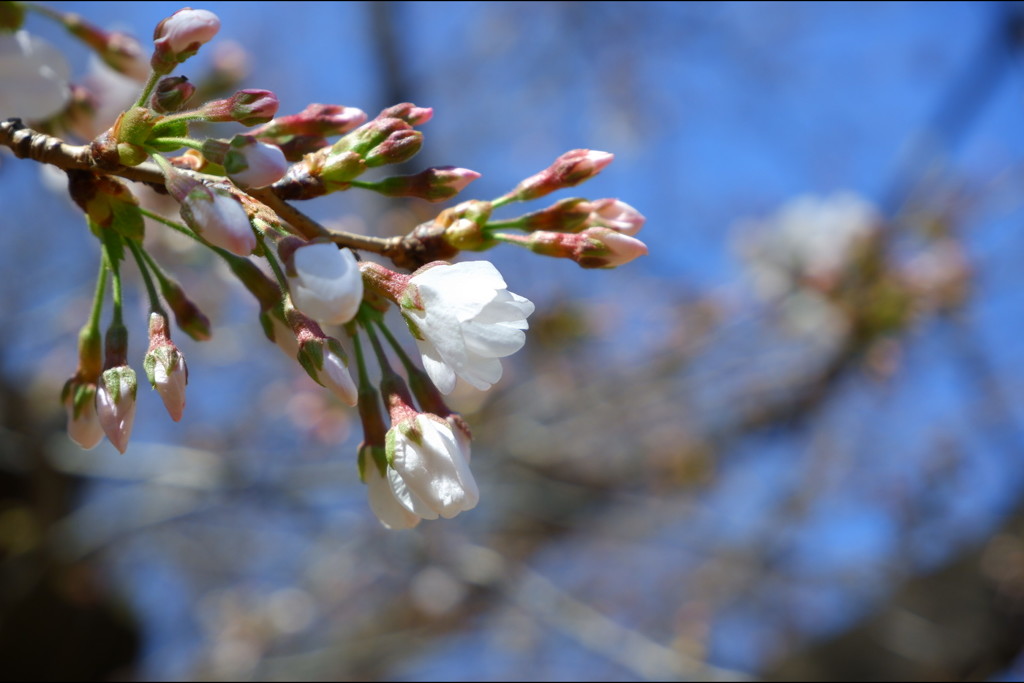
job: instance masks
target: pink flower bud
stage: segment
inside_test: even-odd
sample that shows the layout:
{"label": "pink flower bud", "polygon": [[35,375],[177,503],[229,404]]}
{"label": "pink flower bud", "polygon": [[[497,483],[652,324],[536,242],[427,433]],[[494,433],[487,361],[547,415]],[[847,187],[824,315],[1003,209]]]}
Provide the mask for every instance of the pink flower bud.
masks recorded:
{"label": "pink flower bud", "polygon": [[374,167],[387,164],[395,164],[404,162],[416,155],[422,146],[422,132],[411,130],[394,131],[382,142],[364,156],[366,167]]}
{"label": "pink flower bud", "polygon": [[588,218],[588,225],[592,227],[601,227],[610,229],[623,234],[631,236],[639,232],[646,220],[644,216],[631,206],[617,199],[607,198],[593,201],[589,204],[591,212]]}
{"label": "pink flower bud", "polygon": [[366,120],[366,113],[359,109],[337,105],[314,104],[308,105],[301,113],[276,118],[255,130],[252,134],[261,138],[274,140],[293,136],[326,137],[345,134],[355,128]]}
{"label": "pink flower bud", "polygon": [[151,98],[150,103],[151,108],[160,113],[176,112],[182,108],[194,94],[196,89],[185,76],[163,78],[158,84]]}
{"label": "pink flower bud", "polygon": [[135,372],[129,366],[123,365],[104,370],[96,395],[96,413],[104,432],[113,445],[123,454],[126,450],[131,432],[135,414],[137,385]]}
{"label": "pink flower bud", "polygon": [[166,319],[155,311],[150,318],[150,340],[149,349],[144,360],[144,368],[148,379],[153,387],[160,395],[169,414],[174,421],[180,421],[185,404],[185,389],[188,377],[188,372],[184,358],[169,336]]}
{"label": "pink flower bud", "polygon": [[414,175],[390,177],[372,185],[370,189],[388,196],[414,197],[433,202],[442,201],[454,197],[470,183],[480,177],[480,173],[467,169],[448,166],[431,168]]}
{"label": "pink flower bud", "polygon": [[204,119],[211,122],[225,122],[232,121],[241,123],[246,126],[251,126],[270,121],[275,116],[279,106],[278,97],[272,92],[267,90],[253,89],[245,89],[237,92],[230,98],[208,102],[197,113]]}
{"label": "pink flower bud", "polygon": [[411,103],[400,103],[384,109],[380,113],[376,118],[397,118],[402,120],[411,125],[421,125],[431,120],[433,113],[433,109],[418,107]]}
{"label": "pink flower bud", "polygon": [[158,47],[165,46],[176,58],[179,62],[196,53],[200,46],[210,41],[219,32],[220,22],[218,16],[208,10],[183,8],[160,22],[154,32],[154,42]]}
{"label": "pink flower bud", "polygon": [[572,258],[584,268],[613,268],[631,261],[638,257],[648,253],[648,248],[644,243],[628,235],[607,228],[596,227],[587,229],[575,236],[580,238],[574,248]]}
{"label": "pink flower bud", "polygon": [[67,428],[69,437],[84,450],[92,450],[102,439],[105,434],[97,416],[95,403],[96,385],[89,383],[83,383],[73,378],[65,385],[64,394],[64,403],[67,411],[68,423]]}
{"label": "pink flower bud", "polygon": [[172,196],[181,203],[180,215],[190,227],[210,243],[240,256],[248,256],[256,248],[256,238],[251,226],[248,215],[239,200],[225,190],[198,180],[186,173],[168,165],[164,169],[167,189]]}
{"label": "pink flower bud", "polygon": [[511,196],[520,201],[531,200],[561,189],[577,185],[596,175],[613,160],[614,155],[605,152],[583,149],[576,149],[565,153],[556,159],[554,163],[543,171],[522,181],[506,196]]}
{"label": "pink flower bud", "polygon": [[535,231],[526,236],[504,235],[503,239],[508,242],[522,245],[539,254],[562,258],[570,258],[584,268],[611,268],[619,266],[648,253],[647,245],[635,238],[608,228],[598,227],[590,227],[579,233],[561,233],[542,231]]}
{"label": "pink flower bud", "polygon": [[299,344],[297,359],[312,379],[328,389],[349,406],[355,406],[358,401],[358,390],[347,368],[347,357],[338,340],[324,335],[318,324],[292,308],[288,315]]}
{"label": "pink flower bud", "polygon": [[225,170],[234,182],[241,187],[261,188],[270,185],[284,177],[289,165],[283,152],[276,146],[257,141],[255,137],[239,135],[232,139],[229,150],[224,161]]}

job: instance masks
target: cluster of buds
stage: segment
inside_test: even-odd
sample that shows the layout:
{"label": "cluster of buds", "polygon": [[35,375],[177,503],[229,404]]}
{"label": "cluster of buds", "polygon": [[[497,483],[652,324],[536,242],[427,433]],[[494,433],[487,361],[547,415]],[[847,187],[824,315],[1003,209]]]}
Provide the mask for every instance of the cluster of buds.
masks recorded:
{"label": "cluster of buds", "polygon": [[[121,112],[113,126],[90,142],[91,170],[69,172],[71,193],[103,248],[103,257],[93,313],[80,338],[79,368],[63,389],[71,438],[87,449],[97,445],[104,434],[120,452],[127,448],[135,413],[137,382],[127,355],[128,331],[122,320],[119,264],[128,254],[136,261],[150,297],[149,346],[143,362],[145,374],[175,422],[183,418],[188,370],[181,352],[170,339],[168,309],[180,329],[199,341],[211,338],[210,322],[142,244],[144,215],[186,234],[214,252],[258,301],[262,330],[315,380],[348,406],[357,406],[365,435],[357,458],[373,512],[389,528],[410,528],[423,519],[450,518],[477,505],[481,494],[469,468],[471,435],[467,423],[444,402],[460,380],[483,392],[501,380],[504,360],[524,346],[534,303],[509,290],[504,278],[488,260],[450,262],[462,251],[485,251],[505,243],[522,246],[536,253],[570,259],[586,268],[618,266],[648,252],[635,236],[645,221],[638,211],[616,199],[569,198],[515,218],[497,219],[494,214],[511,203],[531,201],[588,180],[610,164],[612,153],[574,149],[495,200],[471,199],[446,209],[400,238],[387,240],[328,231],[287,204],[350,188],[435,202],[452,199],[481,175],[462,167],[440,166],[370,181],[361,179],[366,170],[407,162],[418,153],[434,110],[405,102],[386,108],[370,120],[359,108],[314,103],[298,113],[277,117],[278,99],[270,90],[245,89],[223,98],[193,103],[199,91],[186,76],[171,73],[215,36],[221,23],[211,11],[186,8],[161,21],[154,32],[153,51],[146,67],[139,45],[121,34],[103,32],[70,15],[51,13],[112,66],[145,82],[133,105]],[[177,203],[182,224],[142,209],[127,185],[117,178],[152,159],[167,192]],[[237,122],[253,129],[233,137],[196,139],[189,129],[193,122]],[[419,354],[414,361],[384,323],[384,312],[396,306]],[[107,278],[113,282],[113,320],[101,345],[99,323]],[[363,349],[372,346],[380,376],[374,383]],[[26,73],[36,78],[40,66],[20,47]],[[391,260],[398,271],[360,256],[365,250]],[[0,11],[0,61],[3,57],[4,22],[15,23]],[[402,375],[390,367],[395,356],[401,361]],[[23,7],[0,1],[0,10]]]}

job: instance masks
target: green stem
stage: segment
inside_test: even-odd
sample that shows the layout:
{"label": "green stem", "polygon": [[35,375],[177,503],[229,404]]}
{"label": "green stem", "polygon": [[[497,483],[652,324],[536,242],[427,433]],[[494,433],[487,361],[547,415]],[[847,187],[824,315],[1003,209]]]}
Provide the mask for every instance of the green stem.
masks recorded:
{"label": "green stem", "polygon": [[515,195],[507,194],[491,201],[492,209],[495,209],[513,202],[517,200]]}
{"label": "green stem", "polygon": [[196,233],[186,226],[171,220],[140,207],[139,210],[144,216],[173,229],[187,236],[196,241],[206,245],[206,244]]}
{"label": "green stem", "polygon": [[161,76],[161,74],[151,71],[150,75],[138,99],[134,106],[141,107],[147,106],[148,101]]}
{"label": "green stem", "polygon": [[372,322],[376,323],[387,340],[398,356],[406,370],[410,375],[419,371],[419,368],[414,364],[401,345],[388,328],[383,321],[382,316],[376,315],[371,318]]}
{"label": "green stem", "polygon": [[[112,278],[112,288],[113,310],[112,325],[119,326],[123,325],[122,310],[122,282],[120,273],[118,260],[111,255],[109,246],[106,239],[103,244],[104,256],[106,262],[110,270]],[[115,240],[119,240],[120,236],[112,235],[108,239]]]}
{"label": "green stem", "polygon": [[523,229],[524,223],[521,217],[514,219],[508,219],[504,220],[487,222],[483,227],[484,231],[498,230],[503,229]]}
{"label": "green stem", "polygon": [[289,292],[289,288],[288,281],[281,266],[273,252],[266,244],[264,236],[261,232],[257,232],[259,242],[262,248],[263,253],[269,264],[283,292]]}
{"label": "green stem", "polygon": [[358,372],[359,390],[360,394],[367,392],[374,393],[375,389],[370,381],[366,365],[366,361],[359,337],[358,332],[354,331],[355,333],[351,335]]}
{"label": "green stem", "polygon": [[[183,147],[188,147],[202,152],[202,143],[190,138],[171,136],[160,136],[149,141],[150,147],[154,144],[159,143],[169,143],[176,144]],[[157,150],[150,149],[154,156],[158,154]]]}
{"label": "green stem", "polygon": [[88,323],[88,327],[91,332],[99,333],[100,325],[100,320],[105,292],[106,283],[109,267],[104,253],[100,260],[100,267],[95,290],[94,298]]}
{"label": "green stem", "polygon": [[156,290],[146,261],[142,255],[143,248],[137,244],[132,240],[125,240],[136,261],[147,291],[150,302],[151,311],[159,314],[167,320],[167,315],[162,306]]}
{"label": "green stem", "polygon": [[378,360],[383,377],[385,381],[390,379],[397,374],[391,367],[384,350],[376,334],[373,329],[372,324],[365,316],[359,318],[360,323],[366,332]]}
{"label": "green stem", "polygon": [[139,253],[148,265],[151,272],[161,284],[161,288],[172,287],[176,284],[170,279],[159,265],[147,251],[140,248]]}

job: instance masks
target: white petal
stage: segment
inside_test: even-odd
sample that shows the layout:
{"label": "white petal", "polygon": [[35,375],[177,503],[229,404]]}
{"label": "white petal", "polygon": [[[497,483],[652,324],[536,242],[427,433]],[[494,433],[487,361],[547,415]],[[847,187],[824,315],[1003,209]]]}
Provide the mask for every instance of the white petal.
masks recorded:
{"label": "white petal", "polygon": [[298,275],[290,280],[293,301],[298,309],[310,317],[328,324],[342,324],[352,319],[358,310],[364,294],[363,280],[354,255],[349,249],[338,249],[334,244],[318,243],[301,247],[294,253],[294,264]]}
{"label": "white petal", "polygon": [[333,352],[328,352],[324,359],[324,372],[321,376],[326,386],[337,396],[349,406],[355,406],[358,401],[358,393],[357,388],[346,366]]}
{"label": "white petal", "polygon": [[509,356],[522,348],[525,343],[525,334],[522,330],[503,324],[482,324],[475,322],[466,322],[462,327],[465,343],[470,353],[486,358],[499,358]]}
{"label": "white petal", "polygon": [[454,371],[439,355],[433,345],[428,342],[416,340],[421,356],[422,363],[426,372],[439,391],[446,395],[454,389],[456,382],[456,375]]}
{"label": "white petal", "polygon": [[410,490],[402,476],[390,466],[387,470],[387,480],[393,496],[404,509],[420,518],[431,520],[438,518],[439,514]]}
{"label": "white petal", "polygon": [[421,517],[406,509],[396,497],[387,478],[381,475],[375,464],[371,463],[367,475],[368,497],[370,507],[381,523],[388,529],[406,529],[415,527],[420,521]]}

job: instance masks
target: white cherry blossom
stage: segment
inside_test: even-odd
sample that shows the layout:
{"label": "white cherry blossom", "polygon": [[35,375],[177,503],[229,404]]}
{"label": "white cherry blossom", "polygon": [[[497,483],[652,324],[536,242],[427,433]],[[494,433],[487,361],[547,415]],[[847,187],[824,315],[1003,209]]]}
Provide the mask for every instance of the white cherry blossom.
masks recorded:
{"label": "white cherry blossom", "polygon": [[532,302],[507,290],[507,285],[496,268],[487,260],[428,266],[413,274],[401,303],[403,314],[415,336],[425,370],[441,392],[450,393],[454,388],[457,375],[478,389],[487,390],[502,377],[502,366],[499,359],[513,354],[524,345],[528,316],[535,310]]}
{"label": "white cherry blossom", "polygon": [[387,447],[390,463],[386,476],[392,493],[403,508],[423,519],[452,518],[461,512],[474,508],[479,500],[479,490],[470,470],[467,456],[448,423],[436,416],[421,413],[393,427],[387,434]]}
{"label": "white cherry blossom", "polygon": [[363,279],[354,255],[350,249],[340,249],[332,243],[316,243],[299,247],[294,253],[293,262],[296,275],[287,277],[293,303],[298,310],[317,321],[328,324],[344,324],[354,317],[363,298],[364,290]]}

